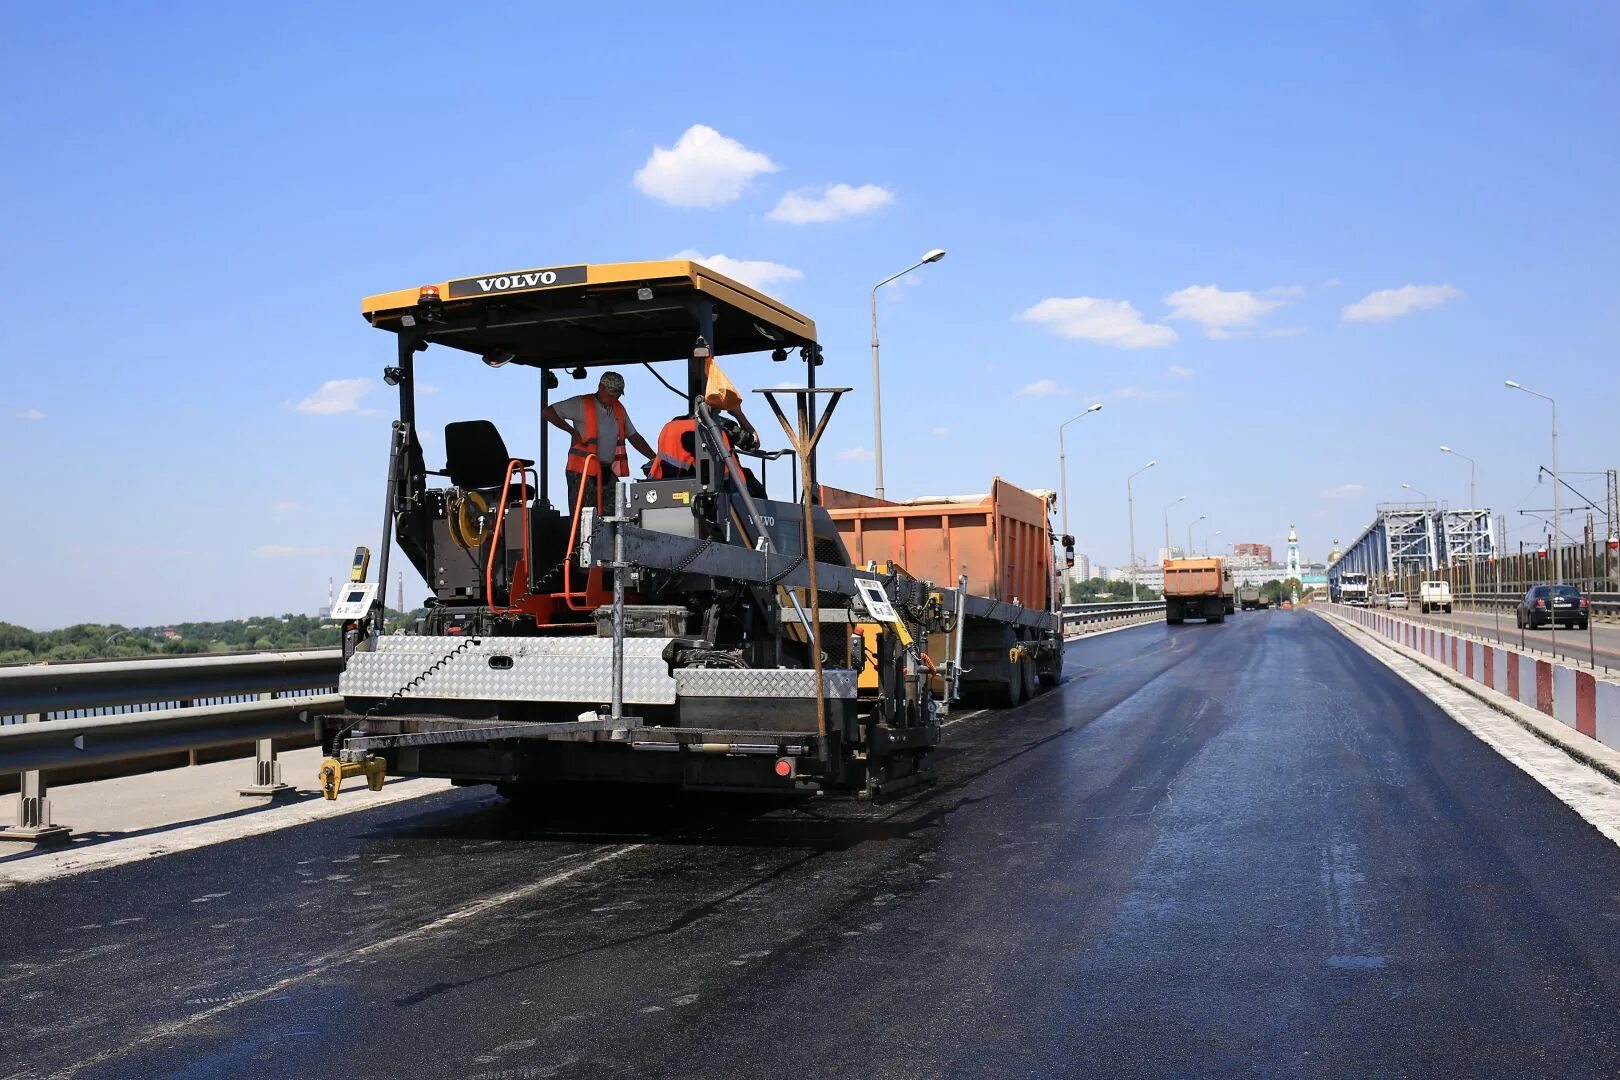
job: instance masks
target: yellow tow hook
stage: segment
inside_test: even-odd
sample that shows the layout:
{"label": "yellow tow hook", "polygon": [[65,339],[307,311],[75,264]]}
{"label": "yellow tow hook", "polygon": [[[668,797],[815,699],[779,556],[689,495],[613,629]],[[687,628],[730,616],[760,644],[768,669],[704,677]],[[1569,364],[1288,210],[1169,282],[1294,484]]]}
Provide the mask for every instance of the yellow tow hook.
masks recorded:
{"label": "yellow tow hook", "polygon": [[1013,646],[1009,650],[1009,662],[1016,665],[1026,660],[1035,660],[1035,653],[1026,645],[1021,643]]}
{"label": "yellow tow hook", "polygon": [[343,780],[348,777],[365,776],[371,790],[378,791],[382,789],[386,775],[386,761],[379,757],[369,756],[361,761],[344,761],[330,757],[323,759],[318,772],[319,783],[325,798],[330,801],[337,799]]}

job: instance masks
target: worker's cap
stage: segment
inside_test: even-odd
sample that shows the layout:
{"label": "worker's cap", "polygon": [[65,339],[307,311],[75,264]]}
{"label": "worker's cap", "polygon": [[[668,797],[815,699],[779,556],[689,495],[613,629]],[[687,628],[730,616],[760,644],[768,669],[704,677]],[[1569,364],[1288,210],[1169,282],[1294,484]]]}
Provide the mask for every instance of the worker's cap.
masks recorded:
{"label": "worker's cap", "polygon": [[625,379],[619,372],[607,371],[599,379],[599,389],[605,390],[618,395],[622,395],[625,388]]}

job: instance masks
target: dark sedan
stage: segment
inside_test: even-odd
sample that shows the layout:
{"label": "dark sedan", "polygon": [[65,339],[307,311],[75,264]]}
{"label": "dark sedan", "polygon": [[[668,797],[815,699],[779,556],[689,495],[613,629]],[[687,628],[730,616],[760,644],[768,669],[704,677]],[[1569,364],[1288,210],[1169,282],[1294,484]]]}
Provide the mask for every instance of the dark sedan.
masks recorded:
{"label": "dark sedan", "polygon": [[1590,611],[1589,600],[1581,595],[1577,587],[1570,585],[1538,585],[1530,588],[1516,607],[1517,627],[1533,629],[1552,624],[1565,625],[1584,630],[1589,626]]}

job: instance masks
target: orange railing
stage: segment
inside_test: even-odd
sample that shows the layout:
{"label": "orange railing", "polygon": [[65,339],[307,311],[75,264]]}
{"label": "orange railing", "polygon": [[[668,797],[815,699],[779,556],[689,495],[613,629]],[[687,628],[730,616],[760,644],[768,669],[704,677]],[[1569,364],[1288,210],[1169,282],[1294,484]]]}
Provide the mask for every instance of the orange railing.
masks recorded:
{"label": "orange railing", "polygon": [[503,551],[500,544],[510,488],[514,470],[518,472],[522,496],[522,538],[521,553],[508,580],[508,605],[510,605],[520,573],[526,571],[530,548],[529,491],[526,466],[519,459],[511,459],[506,467],[489,552],[486,558],[484,580],[486,601],[493,613],[510,614],[519,611],[516,607],[497,608],[492,586],[492,571],[497,552]]}

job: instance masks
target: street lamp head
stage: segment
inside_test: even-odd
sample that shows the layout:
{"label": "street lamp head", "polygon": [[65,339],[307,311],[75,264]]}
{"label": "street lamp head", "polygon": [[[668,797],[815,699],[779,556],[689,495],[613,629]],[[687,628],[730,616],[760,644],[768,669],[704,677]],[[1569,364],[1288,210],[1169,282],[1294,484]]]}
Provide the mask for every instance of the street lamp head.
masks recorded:
{"label": "street lamp head", "polygon": [[1145,469],[1154,467],[1156,464],[1156,460],[1150,460],[1143,468]]}
{"label": "street lamp head", "polygon": [[1085,411],[1089,413],[1101,410],[1103,406],[1102,403],[1096,403],[1089,406]]}
{"label": "street lamp head", "polygon": [[1453,453],[1452,449],[1448,446],[1442,444],[1439,448],[1441,452],[1448,453]]}
{"label": "street lamp head", "polygon": [[1504,386],[1508,388],[1522,389],[1519,383],[1512,380],[1504,380]]}
{"label": "street lamp head", "polygon": [[1403,489],[1414,490],[1409,483],[1402,483],[1401,486]]}
{"label": "street lamp head", "polygon": [[946,251],[942,249],[932,249],[923,256],[921,261],[924,263],[935,263],[943,259],[946,255]]}

